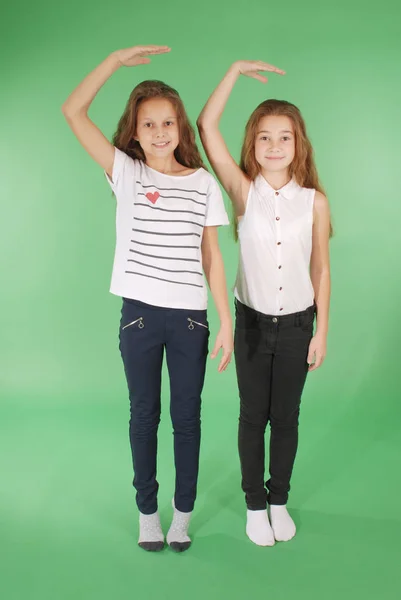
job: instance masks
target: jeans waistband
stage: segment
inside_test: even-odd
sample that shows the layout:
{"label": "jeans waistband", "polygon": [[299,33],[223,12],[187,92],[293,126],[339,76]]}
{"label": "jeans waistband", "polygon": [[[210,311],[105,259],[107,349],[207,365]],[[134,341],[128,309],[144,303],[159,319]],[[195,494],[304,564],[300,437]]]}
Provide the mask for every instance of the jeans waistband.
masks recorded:
{"label": "jeans waistband", "polygon": [[207,315],[207,309],[198,309],[176,308],[159,306],[148,304],[138,300],[124,297],[122,299],[124,304],[132,305],[140,307],[147,310],[164,311],[184,312],[186,313],[190,312],[196,314],[200,314]]}
{"label": "jeans waistband", "polygon": [[239,314],[243,314],[244,316],[248,316],[261,322],[279,324],[286,326],[299,326],[307,318],[313,319],[316,312],[316,305],[315,303],[307,308],[305,310],[280,316],[278,315],[269,315],[256,310],[242,303],[236,298],[235,303],[236,310]]}

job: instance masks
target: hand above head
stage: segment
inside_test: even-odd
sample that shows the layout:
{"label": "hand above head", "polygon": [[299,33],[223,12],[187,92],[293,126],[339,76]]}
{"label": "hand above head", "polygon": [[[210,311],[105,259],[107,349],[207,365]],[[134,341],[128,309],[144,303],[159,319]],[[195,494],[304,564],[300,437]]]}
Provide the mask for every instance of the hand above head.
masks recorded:
{"label": "hand above head", "polygon": [[115,51],[114,53],[122,66],[135,66],[149,63],[151,59],[147,56],[171,52],[171,48],[167,46],[162,46],[150,45],[148,46],[136,46]]}
{"label": "hand above head", "polygon": [[282,75],[286,74],[283,70],[270,64],[260,61],[251,61],[241,60],[243,61],[238,61],[232,66],[238,69],[239,73],[244,75],[250,77],[254,78],[264,83],[268,81],[267,77],[259,74],[259,71],[269,72],[273,72]]}

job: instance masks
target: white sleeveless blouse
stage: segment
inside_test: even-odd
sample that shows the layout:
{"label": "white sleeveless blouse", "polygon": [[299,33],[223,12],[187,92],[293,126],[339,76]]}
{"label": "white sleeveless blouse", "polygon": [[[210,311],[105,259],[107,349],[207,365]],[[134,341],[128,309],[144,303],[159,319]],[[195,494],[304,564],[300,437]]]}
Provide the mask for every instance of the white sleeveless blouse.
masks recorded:
{"label": "white sleeveless blouse", "polygon": [[314,303],[314,293],[309,270],[312,247],[313,210],[315,190],[301,187],[293,180],[276,192],[260,173],[250,186],[245,212],[238,226],[238,231],[240,250],[239,263],[234,293],[239,301],[256,310],[269,315],[284,315],[305,310]]}

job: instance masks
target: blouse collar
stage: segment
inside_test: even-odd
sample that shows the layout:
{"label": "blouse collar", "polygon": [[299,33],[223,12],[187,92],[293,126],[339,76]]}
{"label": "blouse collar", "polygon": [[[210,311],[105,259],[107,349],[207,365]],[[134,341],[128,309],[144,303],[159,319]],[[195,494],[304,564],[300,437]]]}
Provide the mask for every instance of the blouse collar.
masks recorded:
{"label": "blouse collar", "polygon": [[266,180],[260,172],[255,180],[255,186],[258,191],[263,194],[267,194],[272,195],[277,192],[285,198],[289,200],[293,199],[296,194],[300,189],[300,187],[297,183],[293,177],[285,186],[276,191]]}

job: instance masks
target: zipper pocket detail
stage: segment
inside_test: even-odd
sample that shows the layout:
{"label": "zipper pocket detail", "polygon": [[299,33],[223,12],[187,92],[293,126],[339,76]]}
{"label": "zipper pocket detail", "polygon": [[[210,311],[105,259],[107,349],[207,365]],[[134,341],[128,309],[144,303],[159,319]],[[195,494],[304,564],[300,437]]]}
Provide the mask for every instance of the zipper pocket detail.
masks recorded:
{"label": "zipper pocket detail", "polygon": [[189,317],[187,319],[189,322],[188,329],[193,330],[194,328],[194,324],[198,325],[206,329],[208,329],[208,326],[199,322],[195,321]]}
{"label": "zipper pocket detail", "polygon": [[122,326],[122,330],[126,330],[125,329],[134,325],[139,322],[138,327],[140,329],[144,328],[143,317],[141,317],[129,323],[123,327]]}

